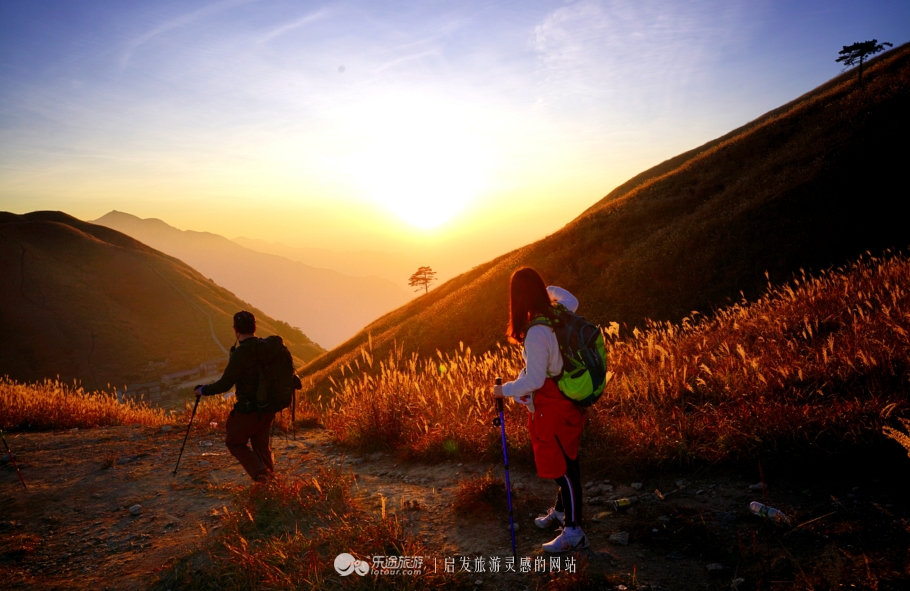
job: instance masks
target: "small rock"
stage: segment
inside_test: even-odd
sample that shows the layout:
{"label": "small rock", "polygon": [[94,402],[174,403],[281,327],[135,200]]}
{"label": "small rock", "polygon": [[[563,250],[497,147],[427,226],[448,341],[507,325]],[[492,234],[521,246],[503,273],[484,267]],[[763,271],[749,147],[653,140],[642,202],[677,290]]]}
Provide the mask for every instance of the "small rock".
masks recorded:
{"label": "small rock", "polygon": [[171,430],[173,426],[169,425],[163,425],[160,430],[163,432],[167,432]]}
{"label": "small rock", "polygon": [[759,491],[763,489],[763,484],[760,482],[755,484],[749,485],[749,490],[755,491]]}
{"label": "small rock", "polygon": [[616,544],[623,545],[628,545],[629,541],[629,532],[617,532],[609,535],[609,542]]}
{"label": "small rock", "polygon": [[474,581],[474,583],[475,585],[480,586],[484,583],[483,582],[481,579],[478,579]]}
{"label": "small rock", "polygon": [[661,515],[657,517],[657,520],[662,523],[668,523],[672,520],[669,516]]}
{"label": "small rock", "polygon": [[200,466],[207,466],[211,465],[211,463],[205,460],[202,460],[198,462],[199,467]]}
{"label": "small rock", "polygon": [[706,570],[710,573],[718,573],[724,570],[725,568],[724,566],[718,563],[711,563],[706,565]]}
{"label": "small rock", "polygon": [[207,447],[211,447],[213,446],[212,442],[208,441],[204,441],[206,442],[203,442],[203,446]]}
{"label": "small rock", "polygon": [[141,505],[137,504],[135,504],[129,508],[129,511],[132,516],[137,516],[141,515],[143,510],[142,509]]}
{"label": "small rock", "polygon": [[643,488],[643,483],[632,483],[631,486],[633,489],[640,490]]}
{"label": "small rock", "polygon": [[[515,523],[514,526],[514,531],[518,532],[519,530],[519,523]],[[510,527],[509,523],[508,525],[507,523],[506,528],[509,529]]]}
{"label": "small rock", "polygon": [[587,482],[584,486],[585,489],[590,489],[594,484],[594,482]]}
{"label": "small rock", "polygon": [[463,464],[461,463],[459,463],[458,462],[457,467],[462,467]]}
{"label": "small rock", "polygon": [[687,481],[684,479],[680,479],[675,482],[676,487],[679,489],[683,488],[687,485]]}

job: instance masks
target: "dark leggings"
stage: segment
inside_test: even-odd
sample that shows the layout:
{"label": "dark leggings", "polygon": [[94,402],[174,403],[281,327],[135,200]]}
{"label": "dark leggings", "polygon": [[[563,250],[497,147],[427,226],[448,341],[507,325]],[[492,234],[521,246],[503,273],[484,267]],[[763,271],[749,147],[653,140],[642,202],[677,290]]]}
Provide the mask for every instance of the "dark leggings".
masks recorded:
{"label": "dark leggings", "polygon": [[567,470],[565,475],[555,480],[559,488],[555,505],[555,511],[565,512],[565,526],[570,527],[579,526],[582,518],[582,490],[580,472],[580,467],[578,459],[572,460],[566,457]]}

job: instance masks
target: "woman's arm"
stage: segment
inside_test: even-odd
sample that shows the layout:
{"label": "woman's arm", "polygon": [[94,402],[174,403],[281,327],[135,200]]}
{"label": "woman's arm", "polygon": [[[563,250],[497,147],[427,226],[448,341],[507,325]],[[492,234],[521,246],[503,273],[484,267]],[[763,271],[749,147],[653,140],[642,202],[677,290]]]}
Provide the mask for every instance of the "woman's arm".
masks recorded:
{"label": "woman's arm", "polygon": [[556,286],[547,286],[547,292],[551,299],[557,303],[562,305],[570,311],[574,313],[577,310],[579,303],[575,296],[563,288]]}
{"label": "woman's arm", "polygon": [[547,335],[548,327],[538,325],[530,328],[526,336],[524,344],[526,360],[526,367],[522,371],[517,379],[503,385],[503,395],[518,399],[539,389],[543,386],[546,379],[549,360],[549,345]]}

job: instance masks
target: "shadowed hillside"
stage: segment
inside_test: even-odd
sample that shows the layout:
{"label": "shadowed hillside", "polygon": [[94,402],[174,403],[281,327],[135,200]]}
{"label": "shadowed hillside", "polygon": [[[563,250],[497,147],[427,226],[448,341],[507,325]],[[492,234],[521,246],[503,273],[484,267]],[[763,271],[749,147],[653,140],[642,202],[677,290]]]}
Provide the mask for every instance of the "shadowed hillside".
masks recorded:
{"label": "shadowed hillside", "polygon": [[840,264],[864,252],[910,244],[910,227],[903,221],[901,198],[909,194],[906,167],[910,153],[906,138],[910,132],[910,52],[905,45],[870,61],[864,87],[858,87],[852,71],[716,140],[660,164],[625,183],[553,235],[480,266],[378,320],[353,339],[311,363],[307,369],[316,390],[326,391],[328,376],[358,355],[358,350],[371,334],[376,358],[382,359],[395,341],[407,351],[451,350],[461,341],[479,353],[502,341],[507,318],[509,274],[522,265],[535,266],[549,283],[564,286],[579,296],[581,313],[602,325],[612,321],[642,325],[645,318],[677,321],[694,310],[706,311],[742,297],[755,298],[767,286],[766,271],[772,282],[784,282],[800,269],[821,269]]}
{"label": "shadowed hillside", "polygon": [[349,338],[369,322],[405,303],[412,296],[404,289],[406,279],[399,285],[378,277],[351,277],[329,269],[312,267],[295,260],[250,249],[217,234],[179,230],[158,219],[142,219],[126,213],[113,211],[93,222],[119,231],[183,261],[246,300],[299,328],[321,345],[330,348]]}
{"label": "shadowed hillside", "polygon": [[210,359],[224,358],[233,341],[232,314],[240,309],[251,309],[257,316],[261,335],[280,333],[300,362],[309,361],[323,350],[298,330],[272,319],[204,277],[185,264],[112,229],[86,223],[60,212],[34,212],[23,216],[0,211],[0,275],[4,287],[0,292],[0,322],[6,336],[0,352],[0,374],[25,382],[58,376],[65,381],[77,379],[90,389],[156,379],[160,374],[183,370]]}

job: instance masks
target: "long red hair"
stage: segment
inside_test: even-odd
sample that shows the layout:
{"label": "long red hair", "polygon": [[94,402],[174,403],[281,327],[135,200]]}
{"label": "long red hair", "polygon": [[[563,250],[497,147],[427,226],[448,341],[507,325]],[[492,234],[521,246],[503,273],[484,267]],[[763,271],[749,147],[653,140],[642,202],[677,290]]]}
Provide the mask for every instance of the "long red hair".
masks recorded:
{"label": "long red hair", "polygon": [[510,281],[510,318],[506,333],[510,342],[517,344],[523,343],[530,320],[540,316],[553,317],[553,311],[552,302],[546,289],[546,284],[538,272],[530,267],[523,267],[512,273]]}

